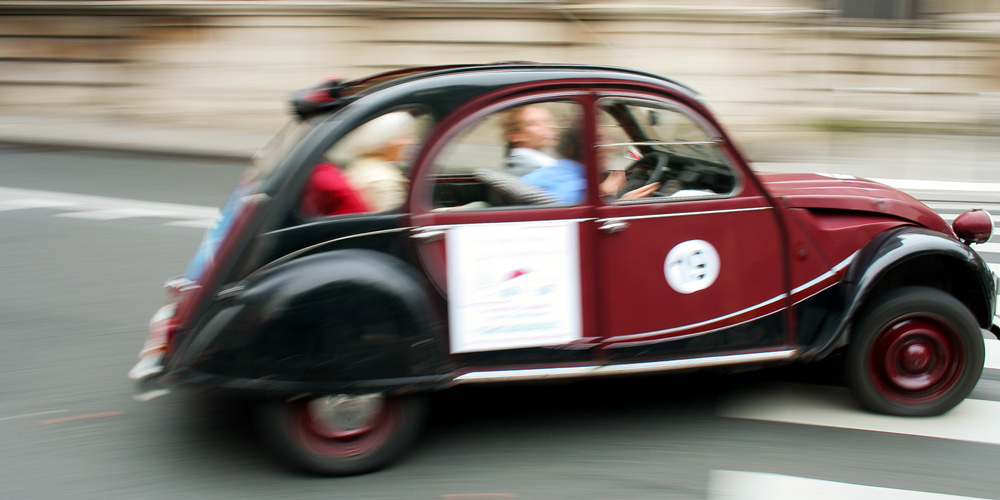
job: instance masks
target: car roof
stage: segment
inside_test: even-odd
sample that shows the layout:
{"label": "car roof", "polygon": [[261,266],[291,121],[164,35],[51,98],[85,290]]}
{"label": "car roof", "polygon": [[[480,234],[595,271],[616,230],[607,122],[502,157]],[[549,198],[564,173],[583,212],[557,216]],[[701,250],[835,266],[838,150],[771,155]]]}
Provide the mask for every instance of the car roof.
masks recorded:
{"label": "car roof", "polygon": [[[409,90],[414,87],[439,88],[458,83],[465,85],[473,84],[479,88],[504,86],[535,81],[581,78],[596,78],[612,80],[628,80],[667,87],[696,101],[702,100],[696,91],[676,81],[652,73],[624,68],[605,66],[569,64],[551,64],[520,62],[503,62],[487,64],[470,64],[403,68],[351,80],[329,79],[312,88],[299,91],[291,96],[293,107],[302,116],[317,111],[336,109],[358,98],[405,85]],[[496,78],[502,74],[505,78]]]}
{"label": "car roof", "polygon": [[674,80],[652,73],[620,67],[589,65],[533,63],[529,62],[499,62],[501,63],[435,66],[408,68],[381,73],[354,80],[346,83],[344,87],[363,89],[381,89],[411,81],[449,75],[474,72],[487,73],[502,71],[519,71],[524,72],[569,71],[592,73],[599,73],[607,76],[631,79],[638,76],[654,80],[682,90],[694,97],[698,95],[695,90]]}

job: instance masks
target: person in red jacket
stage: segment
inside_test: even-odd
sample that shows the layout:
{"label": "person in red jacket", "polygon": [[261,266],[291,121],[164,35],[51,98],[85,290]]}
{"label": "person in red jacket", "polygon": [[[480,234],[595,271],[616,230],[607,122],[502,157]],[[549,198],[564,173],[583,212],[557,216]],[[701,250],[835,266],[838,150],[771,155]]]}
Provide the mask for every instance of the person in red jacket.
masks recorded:
{"label": "person in red jacket", "polygon": [[358,191],[352,186],[337,166],[331,163],[318,163],[313,168],[304,190],[300,206],[301,214],[311,217],[321,217],[344,214],[368,212],[369,208]]}

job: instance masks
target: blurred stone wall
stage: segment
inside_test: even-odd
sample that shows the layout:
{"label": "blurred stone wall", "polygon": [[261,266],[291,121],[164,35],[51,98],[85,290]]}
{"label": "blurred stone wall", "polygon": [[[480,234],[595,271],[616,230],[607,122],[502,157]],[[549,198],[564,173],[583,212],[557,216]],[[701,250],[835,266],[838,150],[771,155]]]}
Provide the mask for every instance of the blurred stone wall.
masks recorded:
{"label": "blurred stone wall", "polygon": [[642,0],[638,3],[481,1],[195,1],[117,0],[94,1],[0,0],[0,112],[19,114],[60,114],[271,131],[287,118],[285,94],[329,75],[359,76],[403,66],[513,60],[601,64],[636,68],[670,76],[699,90],[733,132],[746,138],[790,131],[848,128],[905,128],[977,131],[994,126],[1000,109],[1000,0],[925,0],[919,4],[923,17],[913,22],[839,19],[836,0],[721,0],[698,2]]}

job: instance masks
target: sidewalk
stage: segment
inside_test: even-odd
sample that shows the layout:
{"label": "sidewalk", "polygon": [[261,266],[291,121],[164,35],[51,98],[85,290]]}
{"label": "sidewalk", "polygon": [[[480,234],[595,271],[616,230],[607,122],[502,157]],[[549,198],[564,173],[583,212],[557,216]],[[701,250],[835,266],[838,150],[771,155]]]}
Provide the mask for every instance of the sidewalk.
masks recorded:
{"label": "sidewalk", "polygon": [[[741,146],[753,160],[753,167],[760,171],[837,173],[875,179],[904,190],[922,199],[937,200],[958,199],[1000,203],[1000,138],[992,136],[897,134],[882,133],[794,134],[742,142]],[[246,161],[270,139],[269,133],[83,118],[11,115],[0,115],[0,144],[74,148],[206,158],[231,161]]]}
{"label": "sidewalk", "polygon": [[10,115],[0,114],[0,144],[73,148],[206,158],[235,161],[246,161],[269,140],[271,134],[209,128],[186,127],[133,121],[129,122],[103,119],[91,119],[80,117],[65,117]]}

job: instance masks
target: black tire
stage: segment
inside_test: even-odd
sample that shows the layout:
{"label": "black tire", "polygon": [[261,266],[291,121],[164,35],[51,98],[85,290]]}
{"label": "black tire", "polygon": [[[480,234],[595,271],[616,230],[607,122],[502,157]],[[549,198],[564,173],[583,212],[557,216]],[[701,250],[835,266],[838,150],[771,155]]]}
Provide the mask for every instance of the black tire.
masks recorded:
{"label": "black tire", "polygon": [[350,436],[334,436],[324,432],[309,415],[308,401],[282,402],[269,402],[261,405],[258,414],[258,422],[265,441],[273,451],[289,465],[300,471],[318,475],[337,476],[361,474],[381,469],[404,454],[419,435],[427,415],[428,402],[423,395],[387,396],[381,409],[371,420],[369,430]]}
{"label": "black tire", "polygon": [[982,373],[985,351],[981,330],[969,309],[951,295],[936,289],[921,287],[906,287],[881,296],[863,310],[856,320],[847,354],[847,378],[854,395],[864,407],[879,413],[907,416],[929,416],[944,413],[960,403],[976,385]]}

